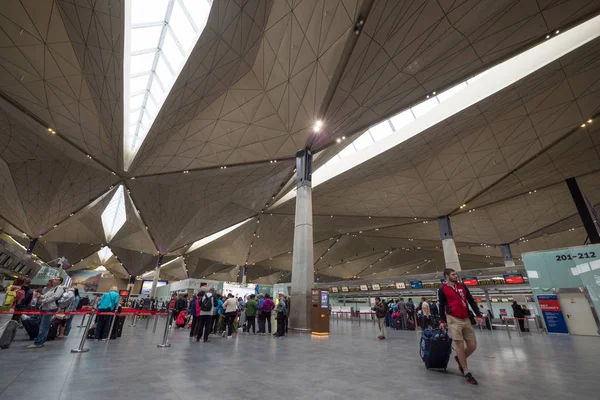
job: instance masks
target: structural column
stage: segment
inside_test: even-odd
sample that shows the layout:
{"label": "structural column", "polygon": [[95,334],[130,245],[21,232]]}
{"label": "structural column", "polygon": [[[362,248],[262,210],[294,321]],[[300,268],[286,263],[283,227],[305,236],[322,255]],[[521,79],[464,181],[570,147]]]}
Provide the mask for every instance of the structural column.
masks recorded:
{"label": "structural column", "polygon": [[32,254],[36,244],[38,240],[38,238],[29,238],[29,244],[26,250],[26,254],[30,255]]}
{"label": "structural column", "polygon": [[162,262],[163,258],[163,254],[159,254],[158,257],[157,263],[155,268],[153,280],[150,293],[150,297],[156,297],[156,291],[160,273],[160,269]]}
{"label": "structural column", "polygon": [[567,178],[566,182],[573,200],[585,229],[591,244],[596,244],[600,243],[600,218],[592,203],[586,195],[581,191],[575,178]]}
{"label": "structural column", "polygon": [[292,303],[290,310],[290,329],[302,332],[310,332],[311,326],[311,292],[314,282],[313,234],[312,199],[312,186],[311,182],[312,166],[312,153],[309,149],[296,152],[296,180],[297,184],[294,238],[292,273],[291,291]]}
{"label": "structural column", "polygon": [[506,267],[515,267],[515,262],[514,262],[510,246],[509,244],[501,244],[500,247],[502,254],[505,266]]}
{"label": "structural column", "polygon": [[437,218],[440,235],[442,242],[446,268],[450,268],[460,272],[461,268],[457,251],[453,237],[451,225],[449,216],[441,216]]}

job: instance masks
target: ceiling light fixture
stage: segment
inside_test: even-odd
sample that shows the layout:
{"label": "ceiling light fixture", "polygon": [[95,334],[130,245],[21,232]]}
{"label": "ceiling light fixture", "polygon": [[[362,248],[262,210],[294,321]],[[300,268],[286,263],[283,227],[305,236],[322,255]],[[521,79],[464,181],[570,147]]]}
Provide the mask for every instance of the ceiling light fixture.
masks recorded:
{"label": "ceiling light fixture", "polygon": [[323,126],[323,122],[321,120],[317,120],[314,125],[313,127],[313,131],[317,133],[321,130]]}

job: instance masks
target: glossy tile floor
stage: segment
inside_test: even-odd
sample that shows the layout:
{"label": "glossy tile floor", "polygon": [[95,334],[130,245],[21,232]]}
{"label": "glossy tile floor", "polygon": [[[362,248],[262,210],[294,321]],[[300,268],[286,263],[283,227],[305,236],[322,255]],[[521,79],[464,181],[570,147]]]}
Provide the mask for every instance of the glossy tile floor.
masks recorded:
{"label": "glossy tile floor", "polygon": [[0,399],[96,399],[127,398],[172,399],[210,398],[247,400],[258,399],[454,399],[536,399],[597,398],[600,339],[587,337],[527,336],[509,341],[505,332],[478,332],[480,348],[470,360],[470,368],[480,382],[479,386],[465,385],[452,360],[448,374],[425,370],[418,354],[418,337],[414,332],[388,331],[388,341],[377,341],[375,325],[366,323],[332,322],[332,335],[327,339],[293,335],[283,339],[243,335],[232,339],[214,338],[207,344],[190,341],[187,330],[175,330],[171,336],[172,348],[158,349],[164,322],[160,321],[156,335],[141,322],[131,329],[128,319],[121,339],[108,343],[90,342],[88,354],[72,354],[69,350],[79,344],[81,330],[74,327],[69,340],[48,342],[43,349],[24,349],[30,342],[25,340],[24,330],[20,330],[10,349],[0,351]]}

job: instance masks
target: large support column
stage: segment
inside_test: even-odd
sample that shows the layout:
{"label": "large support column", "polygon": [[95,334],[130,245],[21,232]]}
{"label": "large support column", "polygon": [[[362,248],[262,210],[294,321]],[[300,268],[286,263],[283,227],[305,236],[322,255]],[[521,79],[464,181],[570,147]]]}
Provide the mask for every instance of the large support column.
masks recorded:
{"label": "large support column", "polygon": [[311,290],[314,284],[313,243],[312,193],[311,175],[312,171],[312,154],[310,150],[303,150],[296,153],[296,176],[297,186],[295,220],[291,291],[290,328],[296,331],[305,332],[311,332]]}
{"label": "large support column", "polygon": [[150,293],[150,297],[156,297],[156,292],[157,284],[159,279],[160,271],[161,263],[162,265],[163,254],[159,254],[156,266],[155,268],[153,280]]}
{"label": "large support column", "polygon": [[575,178],[567,178],[566,182],[573,200],[577,209],[591,244],[596,244],[600,243],[600,217],[588,197],[581,191]]}
{"label": "large support column", "polygon": [[442,242],[446,268],[450,268],[460,272],[461,268],[457,251],[453,237],[450,219],[448,216],[441,216],[437,218],[440,235]]}
{"label": "large support column", "polygon": [[504,261],[505,267],[515,267],[515,263],[512,254],[511,249],[509,244],[502,244],[500,247]]}

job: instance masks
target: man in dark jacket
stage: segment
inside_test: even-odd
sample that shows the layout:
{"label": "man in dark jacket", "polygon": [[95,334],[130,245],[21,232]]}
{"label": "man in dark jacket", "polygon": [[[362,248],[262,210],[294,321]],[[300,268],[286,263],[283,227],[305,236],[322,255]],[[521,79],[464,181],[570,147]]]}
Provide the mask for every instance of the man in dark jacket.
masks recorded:
{"label": "man in dark jacket", "polygon": [[476,349],[476,336],[469,317],[469,304],[477,317],[478,323],[481,327],[483,323],[483,318],[475,301],[467,287],[458,282],[458,276],[454,269],[444,269],[444,275],[446,282],[439,288],[438,292],[440,319],[440,329],[449,329],[456,346],[456,354],[455,359],[466,382],[472,384],[477,384],[477,382],[468,369],[467,363],[467,359]]}

